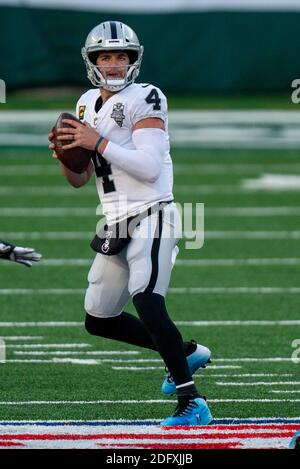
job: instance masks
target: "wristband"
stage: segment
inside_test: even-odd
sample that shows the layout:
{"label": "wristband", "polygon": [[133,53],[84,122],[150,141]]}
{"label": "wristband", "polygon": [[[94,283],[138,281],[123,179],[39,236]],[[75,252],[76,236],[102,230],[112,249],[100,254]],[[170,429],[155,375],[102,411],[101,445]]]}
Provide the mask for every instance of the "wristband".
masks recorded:
{"label": "wristband", "polygon": [[95,147],[94,149],[97,154],[98,152],[98,148],[101,144],[104,139],[104,137],[100,136],[96,143]]}

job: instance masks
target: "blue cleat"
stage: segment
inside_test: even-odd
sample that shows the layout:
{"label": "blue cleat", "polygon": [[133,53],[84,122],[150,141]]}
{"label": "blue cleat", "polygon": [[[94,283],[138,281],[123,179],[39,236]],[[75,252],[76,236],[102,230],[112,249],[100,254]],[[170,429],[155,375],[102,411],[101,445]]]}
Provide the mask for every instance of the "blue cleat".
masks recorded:
{"label": "blue cleat", "polygon": [[[201,367],[205,368],[205,364],[210,363],[211,352],[208,348],[202,345],[195,343],[196,348],[191,354],[187,356],[187,360],[189,367],[190,371],[192,375]],[[163,394],[167,395],[171,395],[176,393],[176,386],[174,381],[170,373],[169,373],[163,382],[161,390]]]}
{"label": "blue cleat", "polygon": [[192,398],[183,396],[178,398],[178,404],[173,415],[165,419],[161,422],[161,426],[185,426],[204,425],[208,425],[212,422],[213,418],[204,397]]}
{"label": "blue cleat", "polygon": [[300,449],[300,430],[298,430],[293,437],[289,445],[289,449]]}

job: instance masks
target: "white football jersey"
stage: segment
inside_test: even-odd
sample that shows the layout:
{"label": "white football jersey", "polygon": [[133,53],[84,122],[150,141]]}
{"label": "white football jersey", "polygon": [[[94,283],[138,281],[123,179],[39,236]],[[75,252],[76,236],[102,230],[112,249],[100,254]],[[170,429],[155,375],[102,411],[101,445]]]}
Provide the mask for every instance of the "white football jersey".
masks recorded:
{"label": "white football jersey", "polygon": [[119,92],[110,97],[102,106],[99,89],[91,89],[82,95],[78,101],[76,109],[77,116],[81,121],[85,121],[97,129],[100,135],[112,142],[128,149],[135,149],[132,139],[133,128],[136,123],[144,118],[153,117],[161,118],[165,123],[167,147],[160,176],[154,183],[138,180],[114,164],[110,164],[100,155],[95,156],[93,160],[95,167],[96,180],[97,188],[104,215],[109,223],[126,218],[147,208],[159,201],[172,200],[173,170],[169,149],[167,102],[166,98],[160,89],[150,84],[137,84],[133,83]]}

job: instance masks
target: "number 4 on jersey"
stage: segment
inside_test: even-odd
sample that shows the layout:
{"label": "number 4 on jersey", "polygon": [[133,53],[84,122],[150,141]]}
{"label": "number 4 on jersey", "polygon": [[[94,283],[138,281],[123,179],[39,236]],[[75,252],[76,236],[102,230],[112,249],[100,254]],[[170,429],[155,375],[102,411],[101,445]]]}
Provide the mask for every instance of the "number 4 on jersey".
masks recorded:
{"label": "number 4 on jersey", "polygon": [[153,110],[161,110],[161,100],[159,97],[159,95],[156,89],[152,89],[148,96],[145,99],[146,102],[150,104],[154,103],[153,104]]}

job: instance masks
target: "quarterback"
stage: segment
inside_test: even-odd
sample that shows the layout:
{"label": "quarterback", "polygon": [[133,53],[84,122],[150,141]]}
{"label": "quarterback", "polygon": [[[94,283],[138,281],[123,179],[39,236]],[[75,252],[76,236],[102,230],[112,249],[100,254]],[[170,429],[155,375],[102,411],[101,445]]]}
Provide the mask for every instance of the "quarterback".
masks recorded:
{"label": "quarterback", "polygon": [[[176,394],[178,404],[173,415],[161,421],[163,426],[186,425],[207,425],[213,420],[205,399],[196,389],[192,376],[195,371],[209,362],[211,353],[209,349],[192,341],[184,342],[180,333],[167,312],[165,300],[172,270],[178,250],[177,243],[181,236],[181,220],[172,195],[173,173],[169,147],[167,101],[161,90],[149,83],[135,83],[141,64],[144,49],[135,33],[129,26],[117,21],[107,21],[98,25],[88,34],[82,54],[87,70],[88,77],[94,87],[82,95],[78,100],[76,112],[81,122],[65,121],[72,128],[60,128],[58,139],[65,143],[62,148],[71,149],[79,146],[95,152],[87,170],[80,174],[74,173],[60,163],[62,173],[73,187],[81,187],[95,174],[97,188],[106,223],[97,233],[91,245],[97,253],[88,275],[88,286],[85,297],[86,329],[91,334],[154,350],[160,354],[169,372],[162,384],[162,392],[166,395]],[[126,313],[123,309],[130,297],[139,317]],[[54,133],[49,132],[50,149],[54,151]]]}

